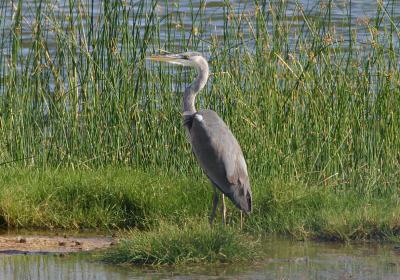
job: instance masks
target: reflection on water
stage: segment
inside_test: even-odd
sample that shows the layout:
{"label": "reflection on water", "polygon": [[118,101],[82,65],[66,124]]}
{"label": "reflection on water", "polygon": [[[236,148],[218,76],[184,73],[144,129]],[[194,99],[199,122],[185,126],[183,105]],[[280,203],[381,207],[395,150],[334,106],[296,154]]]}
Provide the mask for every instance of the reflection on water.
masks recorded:
{"label": "reflection on water", "polygon": [[400,279],[400,256],[396,254],[393,245],[363,244],[348,246],[332,243],[299,243],[287,241],[281,241],[282,246],[272,243],[267,243],[267,251],[271,252],[270,257],[263,268],[264,273],[269,275],[266,279]]}
{"label": "reflection on water", "polygon": [[4,256],[0,257],[0,279],[20,280],[27,279],[47,280],[76,279],[94,280],[107,279],[128,279],[128,271],[114,267],[108,266],[93,262],[88,261],[86,257],[73,256],[41,255],[15,255],[13,256]]}
{"label": "reflection on water", "polygon": [[394,250],[394,245],[364,244],[347,246],[338,244],[326,243],[299,242],[284,240],[270,240],[265,242],[265,248],[267,257],[264,261],[251,265],[247,264],[202,266],[195,267],[163,268],[157,269],[123,266],[113,266],[89,260],[86,256],[28,255],[0,256],[0,279],[58,280],[63,279],[85,280],[116,279],[400,279],[400,255]]}
{"label": "reflection on water", "polygon": [[[130,26],[140,26],[144,29],[148,25],[147,16],[153,9],[154,2],[156,4],[154,10],[160,25],[159,40],[164,41],[171,41],[171,35],[167,30],[176,30],[172,39],[178,45],[194,35],[200,37],[206,42],[216,37],[224,36],[227,14],[233,14],[237,16],[237,20],[242,21],[240,31],[245,35],[251,33],[254,25],[254,15],[257,9],[262,9],[266,12],[279,6],[282,0],[262,1],[241,0],[223,1],[206,1],[202,0],[182,1],[139,1],[129,0],[123,2],[129,13],[128,22]],[[287,7],[285,21],[293,27],[303,26],[305,23],[299,11],[300,6],[304,9],[304,14],[308,16],[323,16],[328,12],[326,8],[329,2],[331,6],[329,14],[331,24],[335,26],[335,32],[347,37],[349,17],[351,23],[361,36],[368,36],[370,30],[359,23],[366,19],[372,21],[376,20],[382,27],[389,26],[387,16],[391,16],[396,24],[400,15],[400,2],[391,0],[382,1],[344,0],[329,1],[325,0],[290,0],[285,2]],[[50,45],[49,51],[51,52],[51,44],[55,39],[55,31],[69,29],[71,23],[68,19],[72,16],[77,18],[72,22],[77,26],[84,26],[85,30],[99,23],[101,17],[105,12],[105,5],[103,1],[74,1],[60,0],[40,2],[41,18],[42,27],[47,31],[46,39]],[[33,31],[36,25],[38,4],[35,0],[22,1],[21,37],[24,52],[26,56],[33,40]],[[17,15],[17,5],[9,0],[0,5],[0,34],[10,40],[11,27]],[[4,53],[8,51],[7,42],[1,41],[4,45],[0,47]],[[141,3],[145,3],[145,8],[141,7]],[[265,19],[271,24],[269,17]]]}
{"label": "reflection on water", "polygon": [[[216,41],[224,42],[221,46],[232,48],[239,47],[250,51],[255,45],[254,29],[257,24],[255,14],[262,9],[264,16],[266,31],[272,34],[273,24],[271,14],[275,13],[281,3],[285,3],[283,22],[290,31],[288,41],[290,46],[296,47],[300,37],[307,37],[306,41],[313,41],[313,36],[323,36],[312,31],[310,26],[318,25],[318,20],[310,25],[310,21],[304,21],[305,17],[309,19],[325,18],[326,27],[323,32],[334,33],[333,37],[327,36],[329,40],[333,38],[340,41],[340,51],[345,50],[354,39],[353,49],[368,47],[372,41],[376,41],[386,48],[391,44],[398,45],[398,24],[400,13],[400,1],[388,0],[379,1],[349,0],[292,0],[284,1],[280,0],[260,1],[246,0],[216,1],[192,0],[158,1],[154,0],[144,1],[130,0],[120,1],[70,1],[66,0],[48,1],[27,0],[18,2],[21,6],[21,14],[16,1],[2,0],[0,4],[0,53],[0,95],[4,91],[2,78],[9,76],[12,63],[13,49],[18,49],[18,59],[15,66],[19,74],[23,69],[35,72],[32,60],[35,39],[38,35],[38,25],[49,55],[55,60],[63,56],[65,44],[77,52],[91,52],[97,41],[103,39],[99,35],[103,34],[104,16],[112,10],[117,10],[120,21],[126,16],[127,29],[138,35],[138,40],[143,42],[145,30],[150,26],[157,26],[157,30],[149,44],[156,49],[166,49],[173,52],[187,48],[202,52],[207,56]],[[225,42],[225,37],[229,37],[227,26],[233,27],[241,39],[237,42]],[[390,33],[394,30],[395,36],[376,36],[374,32]],[[55,89],[51,74],[47,85],[51,92]],[[20,39],[20,46],[16,47],[14,38]],[[156,15],[154,20],[149,20],[149,13]],[[81,57],[81,62],[84,66],[86,57]],[[69,85],[65,80],[64,85],[67,90]],[[17,30],[12,28],[19,21]],[[122,11],[121,5],[125,8],[126,15]],[[353,31],[352,40],[348,36]],[[117,46],[121,46],[121,42],[115,42]],[[114,3],[122,3],[119,7]],[[296,48],[290,52],[296,52]],[[331,8],[327,9],[328,4]]]}

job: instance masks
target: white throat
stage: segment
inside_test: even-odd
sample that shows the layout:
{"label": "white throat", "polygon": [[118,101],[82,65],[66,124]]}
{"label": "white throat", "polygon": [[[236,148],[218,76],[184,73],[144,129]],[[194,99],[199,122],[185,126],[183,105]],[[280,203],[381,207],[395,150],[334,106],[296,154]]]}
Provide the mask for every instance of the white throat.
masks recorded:
{"label": "white throat", "polygon": [[196,67],[198,74],[197,78],[187,87],[184,94],[183,103],[183,110],[184,114],[193,114],[196,112],[195,103],[195,98],[199,91],[203,89],[207,82],[209,75],[209,69],[207,61],[203,57],[199,56],[191,57],[193,67]]}

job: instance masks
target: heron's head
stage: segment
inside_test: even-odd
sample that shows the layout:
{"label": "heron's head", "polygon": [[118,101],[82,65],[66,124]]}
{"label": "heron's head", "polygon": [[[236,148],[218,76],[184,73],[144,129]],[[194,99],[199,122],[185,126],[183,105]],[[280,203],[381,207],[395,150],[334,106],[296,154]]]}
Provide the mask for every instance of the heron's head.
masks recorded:
{"label": "heron's head", "polygon": [[183,53],[177,54],[172,54],[154,55],[146,58],[153,61],[159,61],[174,64],[193,67],[200,68],[203,64],[207,65],[207,62],[201,54],[197,52],[187,52]]}

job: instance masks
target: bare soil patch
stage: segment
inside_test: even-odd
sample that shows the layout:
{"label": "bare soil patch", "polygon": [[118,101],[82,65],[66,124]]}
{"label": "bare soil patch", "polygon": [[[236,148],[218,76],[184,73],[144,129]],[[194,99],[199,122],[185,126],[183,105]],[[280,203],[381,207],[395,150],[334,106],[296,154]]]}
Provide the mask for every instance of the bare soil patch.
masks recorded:
{"label": "bare soil patch", "polygon": [[56,235],[30,235],[0,234],[0,254],[23,254],[46,253],[65,253],[89,251],[107,248],[115,244],[116,240],[112,237],[104,236],[90,236],[86,237],[78,236]]}

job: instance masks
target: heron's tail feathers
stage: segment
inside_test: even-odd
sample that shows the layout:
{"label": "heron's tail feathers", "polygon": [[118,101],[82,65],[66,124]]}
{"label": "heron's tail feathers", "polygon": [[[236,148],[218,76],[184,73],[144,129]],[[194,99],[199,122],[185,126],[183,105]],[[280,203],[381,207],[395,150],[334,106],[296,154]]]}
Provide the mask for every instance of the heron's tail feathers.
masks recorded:
{"label": "heron's tail feathers", "polygon": [[233,196],[229,196],[228,194],[228,197],[232,200],[236,207],[248,214],[252,212],[252,195],[251,190],[249,184],[240,184],[236,186],[236,190],[233,194]]}

